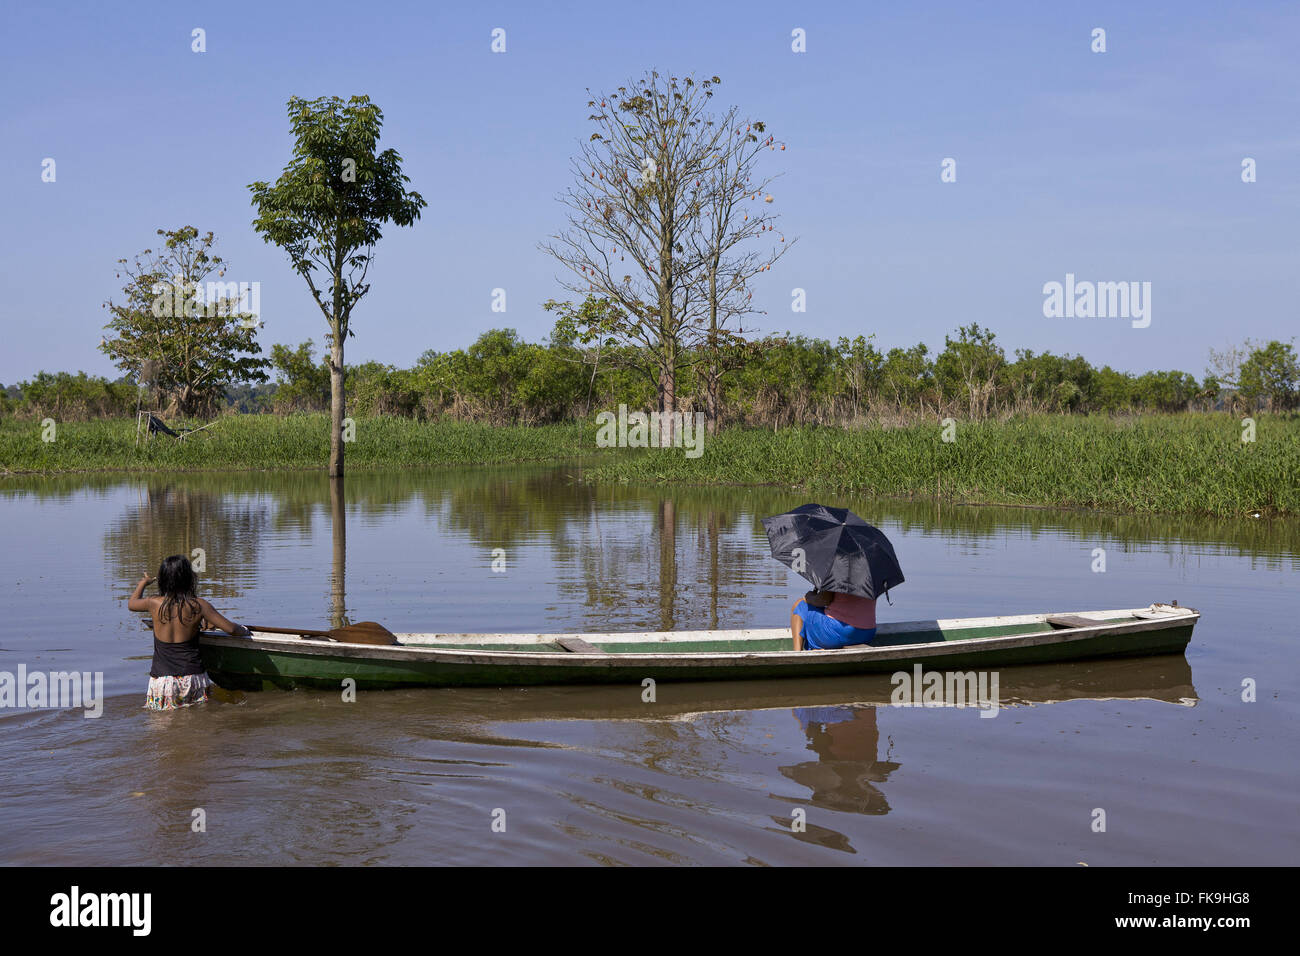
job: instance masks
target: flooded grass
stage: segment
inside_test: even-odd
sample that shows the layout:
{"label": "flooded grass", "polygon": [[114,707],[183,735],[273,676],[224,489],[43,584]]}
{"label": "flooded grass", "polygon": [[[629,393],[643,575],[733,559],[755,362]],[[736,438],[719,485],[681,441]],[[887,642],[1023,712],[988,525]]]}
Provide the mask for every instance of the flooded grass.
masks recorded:
{"label": "flooded grass", "polygon": [[[701,457],[688,459],[681,450],[596,448],[594,425],[507,426],[383,417],[358,419],[345,455],[352,469],[554,461],[587,457],[586,481],[712,485],[771,485],[808,491],[977,503],[1080,507],[1139,514],[1184,514],[1235,518],[1300,514],[1300,416],[1258,416],[1252,441],[1243,441],[1243,423],[1231,414],[1186,414],[1126,418],[1045,415],[982,423],[957,422],[946,431],[940,424],[851,428],[729,429],[705,441]],[[220,470],[323,469],[328,457],[328,417],[322,414],[228,416],[183,441],[160,435],[137,445],[133,420],[57,424],[52,441],[44,441],[39,421],[0,421],[0,473],[162,472]]]}
{"label": "flooded grass", "polygon": [[1185,414],[1131,418],[1043,416],[984,423],[956,423],[947,442],[938,423],[894,429],[797,428],[780,430],[727,430],[705,442],[703,456],[691,460],[678,451],[651,451],[595,465],[586,474],[593,481],[682,482],[697,484],[767,484],[872,496],[929,497],[957,502],[1085,507],[1124,512],[1232,516],[1300,514],[1300,417],[1259,415],[1253,441],[1244,441],[1241,421],[1227,414]]}
{"label": "flooded grass", "polygon": [[[288,469],[325,469],[329,452],[329,416],[324,414],[285,415],[244,415],[223,417],[210,427],[180,440],[162,434],[136,444],[136,426],[133,419],[56,424],[53,441],[44,441],[40,421],[0,421],[0,472],[49,474],[104,471],[125,472]],[[345,446],[345,467],[357,468],[546,461],[575,457],[580,451],[580,431],[577,425],[504,426],[454,422],[423,422],[402,418],[380,417],[357,419],[354,440]]]}

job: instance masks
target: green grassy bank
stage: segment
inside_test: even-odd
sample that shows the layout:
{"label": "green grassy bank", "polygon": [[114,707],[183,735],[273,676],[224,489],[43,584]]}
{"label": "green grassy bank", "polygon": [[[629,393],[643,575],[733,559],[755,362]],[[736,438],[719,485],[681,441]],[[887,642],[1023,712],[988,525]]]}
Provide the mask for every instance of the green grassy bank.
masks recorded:
{"label": "green grassy bank", "polygon": [[1243,442],[1241,421],[1226,414],[1182,414],[1120,420],[1103,417],[1043,416],[1000,423],[957,424],[954,442],[944,443],[938,424],[894,429],[844,429],[730,430],[706,441],[701,458],[687,459],[681,450],[648,452],[609,460],[585,472],[593,481],[668,482],[797,486],[810,492],[850,492],[864,496],[935,497],[959,502],[1088,507],[1121,512],[1245,516],[1256,510],[1268,515],[1300,515],[1300,417],[1258,416],[1254,443]]}
{"label": "green grassy bank", "polygon": [[[135,448],[135,420],[116,420],[58,424],[53,442],[44,442],[39,421],[0,420],[0,473],[40,473],[289,469],[325,469],[329,451],[329,418],[324,413],[286,416],[242,415],[224,417],[211,427],[181,441],[161,434]],[[498,427],[458,422],[423,423],[404,418],[364,418],[356,421],[355,440],[345,447],[345,467],[356,469],[434,465],[542,461],[576,457],[580,452],[580,431],[576,425]]]}
{"label": "green grassy bank", "polygon": [[[777,485],[817,493],[940,499],[959,502],[1088,507],[1118,512],[1244,517],[1257,510],[1265,515],[1300,515],[1300,416],[1258,416],[1254,442],[1242,442],[1241,421],[1229,415],[1196,413],[1123,419],[1049,415],[999,423],[957,424],[954,442],[943,442],[938,424],[889,429],[794,428],[781,430],[731,429],[705,442],[702,457],[689,460],[681,449],[632,451],[595,448],[595,426],[495,426],[450,422],[423,423],[403,418],[359,419],[346,456],[349,469],[550,461],[586,457],[585,478],[596,482],[683,483],[698,485]],[[0,420],[0,473],[154,472],[324,468],[328,454],[328,417],[319,415],[229,417],[182,442],[162,435],[136,448],[133,420],[58,424],[54,442],[43,442],[39,421]]]}

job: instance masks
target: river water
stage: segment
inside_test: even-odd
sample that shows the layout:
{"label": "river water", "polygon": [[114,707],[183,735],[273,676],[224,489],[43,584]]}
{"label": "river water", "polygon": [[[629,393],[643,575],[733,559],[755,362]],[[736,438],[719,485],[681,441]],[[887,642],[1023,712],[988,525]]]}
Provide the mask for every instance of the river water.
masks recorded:
{"label": "river water", "polygon": [[1136,518],[1054,510],[956,507],[894,501],[840,500],[889,533],[908,579],[878,611],[881,621],[1140,606],[1174,599],[1203,612],[1187,655],[1002,670],[1003,708],[992,720],[973,709],[891,707],[889,677],[661,686],[653,704],[635,687],[364,691],[354,704],[326,691],[221,692],[209,704],[166,715],[143,711],[151,639],[124,601],[137,578],[167,554],[202,551],[201,593],[238,622],[313,627],[376,619],[394,631],[594,631],[783,626],[804,584],[768,557],[759,519],[805,502],[794,490],[588,486],[573,466],[352,473],[341,492],[318,474],[257,473],[5,480],[0,486],[5,547],[0,553],[0,672],[77,670],[104,674],[103,716],[88,719],[80,709],[0,709],[0,862],[8,864],[668,864],[1294,864],[1300,856],[1296,584],[1300,561],[1300,522]]}

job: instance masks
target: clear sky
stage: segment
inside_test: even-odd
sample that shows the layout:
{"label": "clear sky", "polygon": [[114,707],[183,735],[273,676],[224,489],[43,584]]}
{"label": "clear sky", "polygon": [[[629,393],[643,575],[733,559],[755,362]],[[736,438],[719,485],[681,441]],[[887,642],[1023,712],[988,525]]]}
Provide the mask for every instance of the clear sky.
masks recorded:
{"label": "clear sky", "polygon": [[[367,94],[385,110],[383,145],[396,148],[429,207],[413,229],[389,228],[371,272],[372,290],[355,315],[347,360],[411,364],[423,350],[465,347],[483,330],[505,324],[538,341],[552,326],[540,303],[563,292],[538,243],[564,221],[556,196],[569,180],[568,161],[588,132],[585,88],[612,89],[646,70],[723,77],[716,101],[765,120],[790,148],[770,154],[775,208],[800,244],[757,284],[761,329],[832,337],[875,332],[877,345],[942,344],[945,333],[970,320],[993,328],[1004,347],[1075,352],[1125,370],[1174,367],[1202,375],[1208,349],[1247,337],[1288,339],[1300,332],[1300,5],[1293,3],[954,3],[810,2],[498,3],[264,2],[256,3],[32,3],[7,4],[0,53],[5,98],[0,110],[0,257],[5,293],[0,300],[0,381],[9,384],[43,369],[118,374],[98,349],[117,260],[153,245],[158,227],[214,230],[236,280],[261,282],[262,344],[324,339],[324,321],[282,252],[254,234],[247,183],[274,179],[289,158],[287,97]],[[1070,273],[1082,280],[1151,282],[1151,325],[1140,330],[1124,319],[1045,318],[1043,286]],[[507,289],[507,313],[491,312],[493,288]],[[791,312],[791,289],[806,289],[807,312]],[[507,53],[491,53],[491,30],[505,29]],[[940,182],[941,162],[956,159],[957,182]],[[191,52],[191,30],[205,29],[207,52]],[[1242,183],[1243,158],[1257,161],[1257,182]],[[791,52],[793,29],[806,31],[806,53]],[[1091,52],[1096,27],[1106,29],[1106,53]],[[56,160],[56,182],[42,182],[43,159]]]}

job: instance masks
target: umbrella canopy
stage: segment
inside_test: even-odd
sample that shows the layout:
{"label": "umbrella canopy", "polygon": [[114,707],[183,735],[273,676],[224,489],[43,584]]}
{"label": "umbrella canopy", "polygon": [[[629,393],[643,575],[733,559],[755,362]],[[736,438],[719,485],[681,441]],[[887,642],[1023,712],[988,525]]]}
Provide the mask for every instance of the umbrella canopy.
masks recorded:
{"label": "umbrella canopy", "polygon": [[819,590],[875,598],[905,580],[891,543],[883,532],[849,510],[809,503],[784,514],[762,519],[774,557],[807,579]]}

